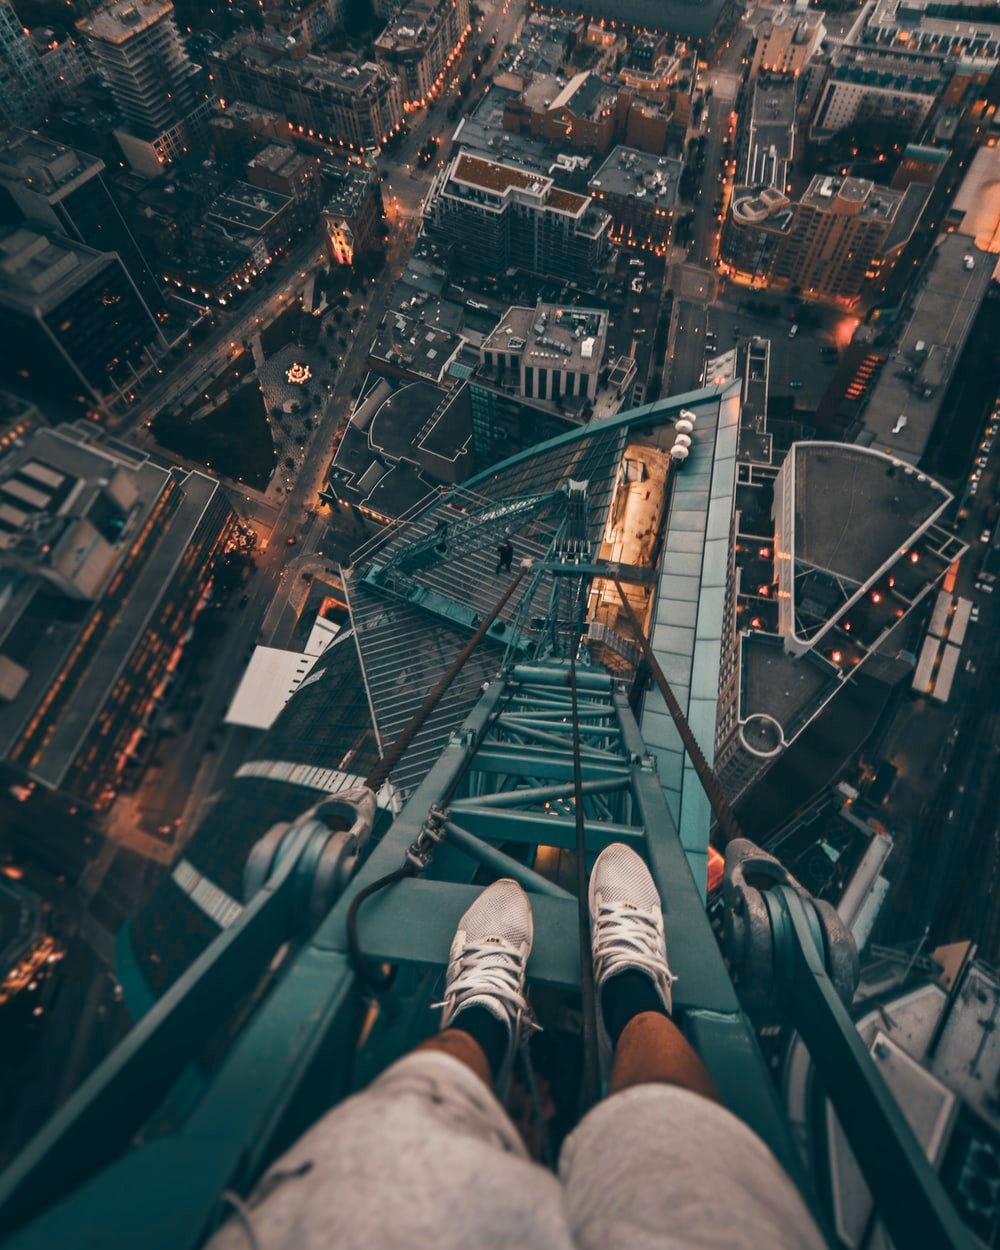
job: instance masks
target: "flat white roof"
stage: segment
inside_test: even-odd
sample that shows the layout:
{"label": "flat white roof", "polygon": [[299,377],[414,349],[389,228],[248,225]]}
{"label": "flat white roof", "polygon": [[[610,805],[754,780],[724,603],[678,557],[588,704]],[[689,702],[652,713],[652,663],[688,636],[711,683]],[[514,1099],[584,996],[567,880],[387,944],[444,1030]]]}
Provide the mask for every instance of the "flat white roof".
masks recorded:
{"label": "flat white roof", "polygon": [[322,616],[317,616],[305,646],[305,655],[311,657],[319,657],[332,642],[339,632],[341,627],[338,623],[328,620]]}
{"label": "flat white roof", "polygon": [[262,646],[255,649],[225,716],[226,723],[259,729],[269,729],[290,697],[308,674],[315,663],[319,653],[307,654]]}

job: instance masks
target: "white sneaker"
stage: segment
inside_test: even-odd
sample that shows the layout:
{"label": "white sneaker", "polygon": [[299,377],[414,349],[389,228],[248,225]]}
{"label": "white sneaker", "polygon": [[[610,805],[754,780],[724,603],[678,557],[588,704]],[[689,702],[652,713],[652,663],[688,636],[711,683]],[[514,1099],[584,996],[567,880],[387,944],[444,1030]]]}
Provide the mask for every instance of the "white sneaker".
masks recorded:
{"label": "white sneaker", "polygon": [[532,945],[533,921],[529,899],[523,889],[513,880],[501,879],[484,889],[460,920],[451,946],[449,963],[446,974],[441,1028],[449,1028],[463,1009],[475,1005],[483,1008],[507,1025],[510,1039],[501,1074],[508,1068],[521,1036],[537,1028],[531,1008],[525,996],[526,968]]}
{"label": "white sneaker", "polygon": [[606,1073],[612,1049],[601,1009],[601,990],[611,977],[630,969],[645,973],[650,979],[669,1015],[672,1007],[671,985],[674,979],[667,963],[661,900],[649,870],[641,857],[624,844],[614,843],[605,848],[596,861],[590,878],[589,903],[599,1039],[603,1066]]}

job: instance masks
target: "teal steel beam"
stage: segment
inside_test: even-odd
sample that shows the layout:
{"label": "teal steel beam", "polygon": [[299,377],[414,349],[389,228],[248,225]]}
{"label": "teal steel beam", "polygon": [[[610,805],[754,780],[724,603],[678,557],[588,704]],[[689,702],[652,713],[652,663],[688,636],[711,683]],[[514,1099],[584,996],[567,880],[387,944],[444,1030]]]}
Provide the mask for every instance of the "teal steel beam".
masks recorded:
{"label": "teal steel beam", "polygon": [[[565,782],[557,785],[527,787],[519,789],[478,794],[474,797],[454,799],[449,806],[458,812],[470,804],[492,808],[516,808],[526,804],[564,799],[572,796],[572,790]],[[607,780],[585,781],[581,789],[583,795],[588,795],[629,789],[630,775],[622,775]]]}
{"label": "teal steel beam", "polygon": [[[562,849],[572,849],[575,845],[575,823],[547,812],[525,812],[476,806],[463,806],[460,810],[462,825],[475,835],[496,842],[512,842],[552,846]],[[598,852],[610,841],[620,841],[639,851],[644,843],[643,829],[611,822],[587,820],[584,825],[589,851]]]}
{"label": "teal steel beam", "polygon": [[[451,937],[464,911],[478,895],[480,887],[454,882],[414,878],[405,880],[366,903],[363,915],[364,946],[367,954],[376,961],[444,967],[447,962]],[[579,989],[579,958],[575,898],[558,898],[546,895],[531,896],[535,935],[529,973],[532,982],[572,990]],[[664,921],[671,966],[677,977],[674,987],[675,1010],[679,1014],[693,1010],[729,1015],[739,1015],[739,1006],[729,981],[704,976],[702,954],[691,942],[678,912],[664,911]],[[769,1078],[761,1059],[761,1079]]]}
{"label": "teal steel beam", "polygon": [[541,563],[541,568],[555,576],[584,576],[601,578],[611,580],[616,579],[629,584],[652,584],[658,580],[658,570],[652,566],[639,566],[609,562],[582,560],[578,563],[568,560],[559,562],[547,560]]}
{"label": "teal steel beam", "polygon": [[[509,693],[509,701],[508,705],[509,709],[523,708],[527,715],[541,716],[547,714],[564,715],[570,706],[568,697],[563,696],[557,688],[549,688],[535,687],[531,689],[519,686],[511,686]],[[586,716],[608,716],[607,703],[578,697],[578,709],[580,714]]]}
{"label": "teal steel beam", "polygon": [[[497,723],[519,731],[536,730],[544,733],[555,741],[564,749],[572,749],[573,732],[571,723],[565,720],[553,718],[548,720],[531,719],[517,714],[504,714],[499,717]],[[579,737],[621,738],[617,725],[588,725],[584,723],[579,725]]]}
{"label": "teal steel beam", "polygon": [[897,1102],[875,1066],[855,1026],[829,978],[811,928],[803,899],[790,887],[782,885],[762,892],[771,918],[777,978],[784,990],[784,1006],[810,1052],[820,1083],[831,1102],[894,1245],[901,1246],[931,1246],[945,1250],[971,1247],[973,1238],[957,1214]]}
{"label": "teal steel beam", "polygon": [[[715,1011],[696,1005],[678,1014],[679,1025],[710,1073],[724,1105],[743,1121],[751,1125],[799,1187],[821,1226],[825,1223],[823,1213],[805,1169],[801,1150],[793,1137],[772,1075],[760,1050],[752,1025],[740,1010]],[[675,943],[669,947],[671,966],[675,965]],[[827,1232],[830,1247],[840,1244]],[[675,996],[680,987],[679,981],[674,988]]]}
{"label": "teal steel beam", "polygon": [[[455,600],[439,591],[403,577],[396,583],[376,568],[368,571],[362,579],[364,583],[384,594],[411,604],[459,628],[473,632],[480,626],[481,619],[477,612],[465,603]],[[487,641],[506,648],[508,654],[527,653],[532,641],[520,634],[507,620],[497,620],[485,635]]]}
{"label": "teal steel beam", "polygon": [[121,1150],[242,994],[249,989],[279,946],[293,934],[300,915],[295,906],[297,862],[310,841],[309,829],[300,831],[265,886],[252,898],[233,925],[224,930],[43,1127],[0,1176],[0,1227],[11,1227],[104,1164]]}
{"label": "teal steel beam", "polygon": [[[535,752],[525,746],[492,742],[483,746],[476,754],[476,769],[481,772],[497,774],[517,774],[541,780],[557,780],[572,781],[573,767],[571,758],[557,759],[547,752]],[[592,762],[584,756],[582,763],[582,773],[585,780],[613,781],[617,776],[628,776],[624,766],[605,760]]]}
{"label": "teal steel beam", "polygon": [[257,1175],[276,1139],[285,1140],[310,1121],[290,1124],[288,1118],[303,1080],[310,1071],[320,1070],[323,1078],[313,1081],[310,1119],[327,1108],[317,1091],[328,1101],[342,1093],[343,1063],[334,1065],[332,1050],[350,1053],[360,1016],[360,1005],[351,990],[353,980],[345,956],[305,949],[275,987],[266,1007],[252,1018],[189,1120],[175,1133],[130,1150],[62,1202],[4,1242],[5,1250],[57,1250],[63,1246],[87,1250],[194,1250],[232,1211],[219,1197],[228,1188],[240,1189]]}
{"label": "teal steel beam", "polygon": [[[550,687],[564,688],[568,691],[568,665],[548,665],[523,663],[514,665],[512,672],[513,681],[524,689],[536,686],[544,688]],[[613,684],[612,678],[606,673],[590,669],[577,669],[577,686],[579,690],[605,692],[611,689]]]}
{"label": "teal steel beam", "polygon": [[[523,722],[541,727],[549,727],[566,723],[569,712],[562,705],[540,709],[536,708],[530,711],[506,711],[503,715],[504,722],[519,723]],[[581,730],[585,732],[595,732],[603,730],[607,733],[619,735],[620,731],[616,723],[610,720],[607,706],[588,712],[581,707],[578,710],[578,719],[581,723]],[[589,721],[603,721],[608,723],[604,727],[600,724],[588,725]]]}
{"label": "teal steel beam", "polygon": [[570,893],[517,860],[485,842],[447,818],[444,822],[450,844],[457,847],[479,863],[500,875],[514,879],[529,893],[545,895],[550,897],[572,899]]}
{"label": "teal steel beam", "polygon": [[[674,988],[678,1007],[685,1003],[682,1025],[730,1108],[754,1128],[811,1198],[800,1155],[792,1138],[774,1088],[774,1084],[749,1022],[743,1015],[703,905],[703,888],[695,881],[666,800],[653,757],[645,746],[624,692],[620,688],[612,692],[626,747],[633,757],[632,790],[636,804],[636,815],[646,831],[646,856],[663,902],[670,965],[679,978]],[[680,977],[689,983],[682,988]]]}
{"label": "teal steel beam", "polygon": [[[504,740],[491,739],[509,745],[514,736],[527,740],[531,744],[537,743],[548,744],[558,749],[561,754],[572,756],[572,733],[568,726],[560,733],[534,728],[523,723],[511,725],[501,721],[509,736]],[[606,748],[579,746],[580,757],[592,760],[606,760],[615,761],[620,760],[621,756]],[[601,737],[607,737],[607,731],[601,731]]]}

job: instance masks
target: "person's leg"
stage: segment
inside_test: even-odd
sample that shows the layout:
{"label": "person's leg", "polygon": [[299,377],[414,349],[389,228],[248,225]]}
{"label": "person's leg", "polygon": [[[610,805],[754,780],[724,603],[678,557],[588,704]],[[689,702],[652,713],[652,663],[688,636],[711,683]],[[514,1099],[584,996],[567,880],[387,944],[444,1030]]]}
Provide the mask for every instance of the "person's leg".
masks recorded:
{"label": "person's leg", "polygon": [[767,1246],[769,1250],[818,1250],[824,1243],[795,1187],[759,1137],[721,1105],[705,1067],[670,1018],[672,999],[659,894],[644,862],[628,848],[615,844],[600,855],[591,876],[590,901],[595,979],[599,995],[599,1025],[606,1066],[610,1061],[609,1097],[589,1112],[562,1148],[559,1167],[571,1229],[580,1250],[672,1250],[695,1245],[702,1250],[730,1250],[734,1246]]}
{"label": "person's leg", "polygon": [[608,1083],[609,1096],[634,1086],[653,1083],[678,1086],[717,1102],[718,1095],[710,1076],[696,1052],[671,1019],[659,1012],[646,1011],[632,1017],[623,1030],[615,1047],[613,1063]]}
{"label": "person's leg", "polygon": [[[516,1128],[490,1089],[531,1018],[523,987],[533,928],[527,898],[515,883],[503,880],[482,891],[459,923],[446,976],[442,1031],[391,1066],[367,1088],[330,1111],[277,1162],[246,1202],[244,1213],[262,1250],[372,1250],[457,1250],[511,1246],[533,1250],[573,1250],[558,1180],[531,1161]],[[231,1220],[211,1242],[211,1250],[246,1250],[245,1226]]]}

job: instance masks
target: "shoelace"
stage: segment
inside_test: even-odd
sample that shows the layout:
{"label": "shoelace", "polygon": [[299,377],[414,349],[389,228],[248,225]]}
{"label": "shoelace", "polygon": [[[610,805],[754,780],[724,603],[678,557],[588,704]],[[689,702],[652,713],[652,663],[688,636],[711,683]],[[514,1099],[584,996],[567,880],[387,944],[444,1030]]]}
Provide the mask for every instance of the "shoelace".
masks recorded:
{"label": "shoelace", "polygon": [[532,1012],[521,988],[522,972],[520,949],[493,941],[472,943],[465,947],[460,958],[461,970],[448,988],[447,998],[434,1007],[450,1008],[451,1017],[465,997],[488,995],[498,998],[509,1008],[515,1021],[521,1019],[533,1026]]}
{"label": "shoelace", "polygon": [[665,972],[669,985],[676,979],[666,966],[658,915],[634,907],[611,903],[600,905],[594,924],[595,936],[593,944],[599,961],[598,978],[602,981],[624,964],[644,969],[656,983]]}

